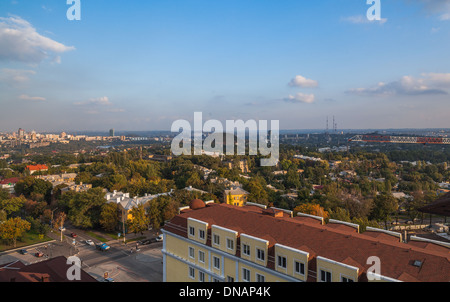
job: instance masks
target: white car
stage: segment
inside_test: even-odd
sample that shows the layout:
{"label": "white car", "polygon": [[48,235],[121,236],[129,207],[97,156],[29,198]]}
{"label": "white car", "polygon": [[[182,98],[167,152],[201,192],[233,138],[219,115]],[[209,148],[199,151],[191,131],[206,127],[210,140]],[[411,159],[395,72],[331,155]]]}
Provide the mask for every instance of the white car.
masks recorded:
{"label": "white car", "polygon": [[163,235],[162,234],[156,237],[156,241],[159,241],[157,242],[163,241]]}
{"label": "white car", "polygon": [[84,241],[87,242],[85,243],[91,246],[95,245],[94,244],[94,242],[93,241],[89,239],[89,240]]}
{"label": "white car", "polygon": [[66,230],[65,227],[59,227],[59,230],[63,232]]}

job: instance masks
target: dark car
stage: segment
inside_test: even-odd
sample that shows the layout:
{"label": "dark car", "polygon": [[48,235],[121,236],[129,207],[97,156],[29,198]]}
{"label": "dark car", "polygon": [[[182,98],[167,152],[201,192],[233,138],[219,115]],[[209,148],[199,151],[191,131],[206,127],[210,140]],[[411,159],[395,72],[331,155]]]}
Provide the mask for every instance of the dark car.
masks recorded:
{"label": "dark car", "polygon": [[43,257],[44,255],[44,254],[40,252],[36,252],[35,255],[37,257]]}
{"label": "dark car", "polygon": [[74,238],[78,237],[77,236],[77,234],[73,233],[71,233],[71,237]]}
{"label": "dark car", "polygon": [[22,249],[18,252],[23,255],[28,254],[28,251],[26,249]]}
{"label": "dark car", "polygon": [[157,242],[156,238],[149,238],[151,239],[147,239],[139,241],[138,240],[138,244],[143,245],[147,245],[152,243]]}

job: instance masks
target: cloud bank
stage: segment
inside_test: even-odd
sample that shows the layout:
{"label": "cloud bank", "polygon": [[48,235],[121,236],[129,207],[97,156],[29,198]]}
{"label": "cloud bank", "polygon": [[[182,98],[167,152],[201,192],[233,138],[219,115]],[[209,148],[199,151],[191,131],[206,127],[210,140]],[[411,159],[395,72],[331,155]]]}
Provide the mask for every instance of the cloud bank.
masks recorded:
{"label": "cloud bank", "polygon": [[399,80],[387,83],[381,82],[372,87],[366,88],[356,88],[348,90],[347,93],[351,94],[371,96],[399,96],[406,95],[410,96],[421,95],[448,95],[447,89],[450,89],[450,73],[423,73],[421,78],[415,78],[411,76],[404,76]]}
{"label": "cloud bank", "polygon": [[64,45],[40,34],[36,30],[29,22],[17,16],[11,16],[7,18],[0,17],[0,61],[8,61],[28,63],[38,63],[50,57],[57,62],[59,61],[58,54],[76,49],[73,47]]}

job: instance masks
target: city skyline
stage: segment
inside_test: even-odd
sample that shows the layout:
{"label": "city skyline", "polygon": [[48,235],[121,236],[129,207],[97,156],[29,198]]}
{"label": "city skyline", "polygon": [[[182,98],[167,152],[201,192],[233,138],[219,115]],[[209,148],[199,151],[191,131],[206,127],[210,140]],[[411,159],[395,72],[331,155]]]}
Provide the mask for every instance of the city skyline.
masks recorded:
{"label": "city skyline", "polygon": [[202,1],[190,2],[128,1],[124,3],[102,0],[91,2],[81,0],[81,21],[68,21],[66,1],[53,0],[41,1],[9,0],[0,4],[0,131],[15,131],[19,128],[38,131],[127,131],[170,131],[171,124],[178,119],[192,120],[194,112],[201,111],[207,119],[280,120],[280,129],[324,129],[327,117],[335,116],[339,129],[432,128],[449,128],[446,122],[450,88],[450,62],[448,52],[450,41],[450,1],[409,0],[381,1],[381,21],[369,21],[365,15],[369,7],[364,0],[339,1],[325,0],[312,3],[305,1]]}

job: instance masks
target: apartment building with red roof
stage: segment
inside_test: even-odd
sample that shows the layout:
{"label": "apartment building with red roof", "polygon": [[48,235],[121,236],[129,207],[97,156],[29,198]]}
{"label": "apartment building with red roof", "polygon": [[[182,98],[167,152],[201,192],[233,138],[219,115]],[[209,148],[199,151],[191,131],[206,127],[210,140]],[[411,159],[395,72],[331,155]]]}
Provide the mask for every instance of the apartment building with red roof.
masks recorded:
{"label": "apartment building with red roof", "polygon": [[26,166],[26,170],[30,172],[30,174],[32,174],[36,172],[44,171],[48,171],[48,167],[45,165],[37,164],[39,165],[30,165]]}
{"label": "apartment building with red roof", "polygon": [[247,205],[243,207],[207,202],[201,207],[197,199],[192,207],[183,208],[177,216],[165,224],[163,231],[164,235],[163,255],[164,261],[163,276],[165,281],[227,281],[274,282],[281,281],[296,282],[300,281],[317,282],[325,281],[340,282],[388,281],[425,282],[450,282],[450,245],[430,240],[413,238],[409,242],[399,233],[369,227],[364,233],[360,233],[358,225],[330,219],[326,225],[322,218],[304,214],[294,217],[294,213],[285,210],[254,205]]}

